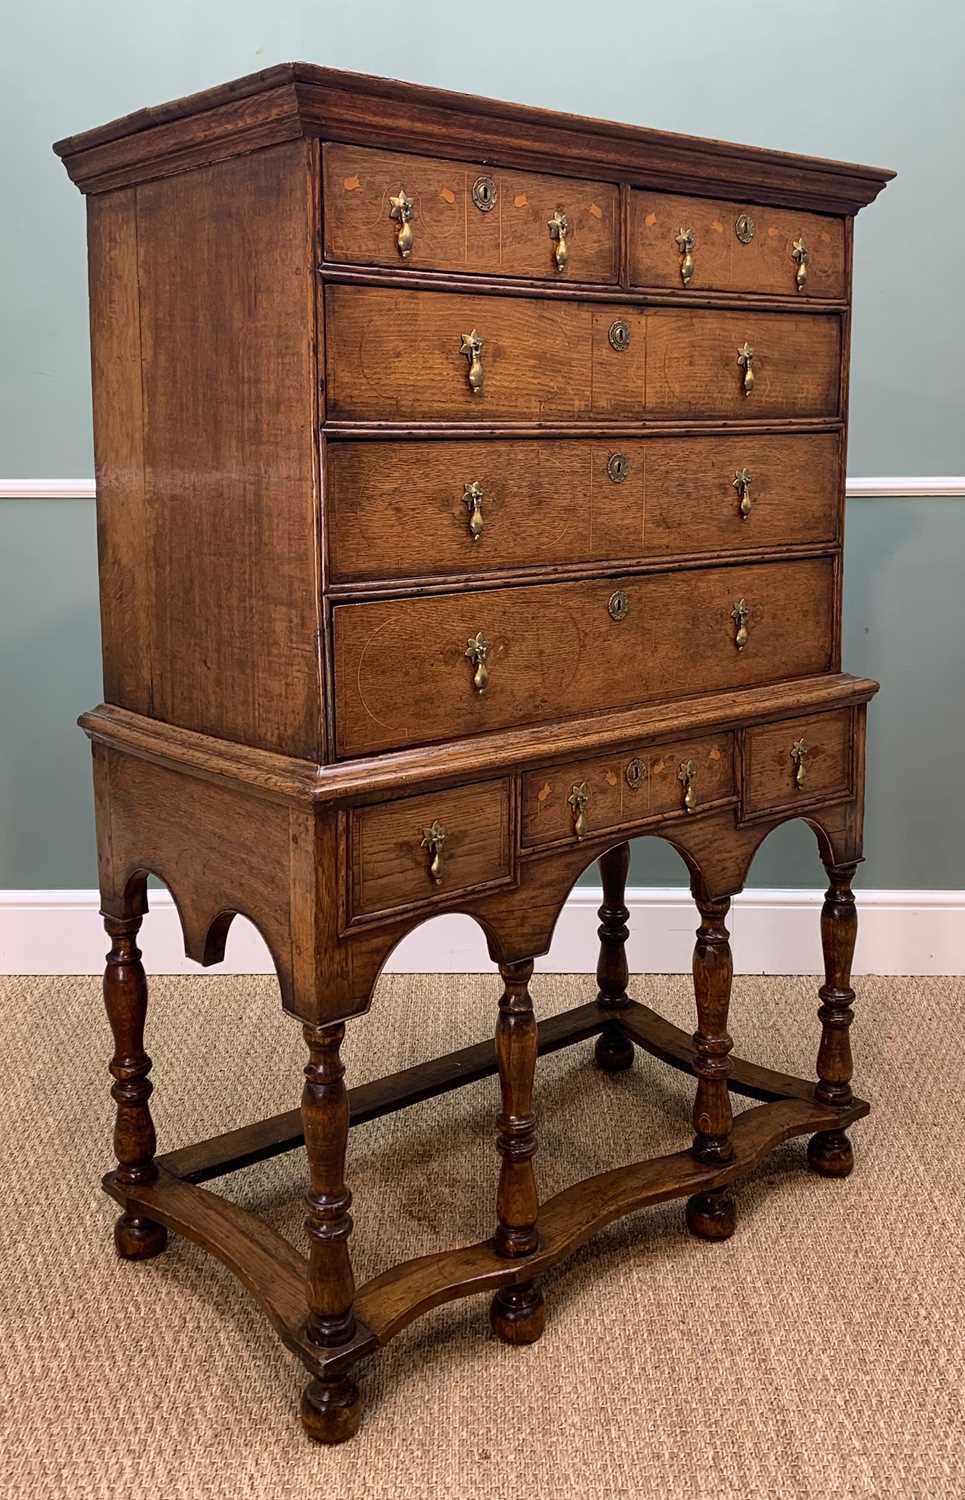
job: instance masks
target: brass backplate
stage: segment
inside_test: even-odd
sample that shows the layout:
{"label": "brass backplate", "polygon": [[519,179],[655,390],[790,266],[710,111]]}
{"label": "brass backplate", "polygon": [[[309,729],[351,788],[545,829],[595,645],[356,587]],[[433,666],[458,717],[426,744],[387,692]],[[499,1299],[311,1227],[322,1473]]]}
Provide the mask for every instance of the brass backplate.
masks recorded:
{"label": "brass backplate", "polygon": [[495,181],[490,175],[481,175],[474,180],[472,187],[472,199],[479,212],[488,213],[495,207],[497,194]]}
{"label": "brass backplate", "polygon": [[611,345],[616,352],[624,352],[629,346],[631,335],[630,326],[623,320],[615,320],[610,326],[608,333],[608,338]]}
{"label": "brass backplate", "polygon": [[609,455],[607,463],[607,475],[611,482],[618,483],[625,482],[630,470],[630,461],[626,454],[615,452]]}

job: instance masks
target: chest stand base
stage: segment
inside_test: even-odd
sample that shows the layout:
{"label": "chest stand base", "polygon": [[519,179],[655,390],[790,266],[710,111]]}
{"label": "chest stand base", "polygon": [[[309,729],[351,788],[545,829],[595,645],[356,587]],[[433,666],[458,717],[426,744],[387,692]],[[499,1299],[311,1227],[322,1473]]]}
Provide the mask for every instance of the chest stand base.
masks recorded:
{"label": "chest stand base", "polygon": [[[463,1296],[495,1293],[507,1316],[515,1310],[513,1288],[526,1287],[608,1223],[647,1206],[680,1197],[688,1198],[688,1228],[707,1239],[726,1237],[728,1189],[782,1142],[799,1135],[812,1136],[811,1164],[820,1172],[828,1153],[820,1144],[868,1113],[869,1105],[856,1097],[843,1107],[820,1102],[815,1083],[731,1058],[727,1086],[730,1091],[761,1102],[735,1119],[731,1132],[733,1156],[725,1162],[702,1162],[688,1149],[610,1170],[568,1187],[541,1205],[536,1222],[537,1248],[522,1257],[508,1260],[492,1239],[403,1262],[356,1289],[354,1300],[355,1328],[351,1339],[328,1351],[307,1337],[305,1291],[309,1261],[286,1240],[254,1215],[207,1190],[200,1184],[304,1145],[301,1110],[291,1111],[156,1158],[157,1177],[141,1184],[124,1184],[115,1171],[104,1178],[104,1187],[132,1219],[149,1222],[185,1236],[218,1257],[260,1303],[284,1343],[324,1385],[328,1441],[352,1435],[351,1381],[332,1407],[331,1391],[353,1366],[429,1309]],[[628,999],[615,1021],[613,1008],[595,1001],[541,1023],[538,1051],[542,1056],[619,1026],[626,1040],[675,1068],[693,1075],[697,1052],[692,1038],[645,1006]],[[497,1073],[494,1041],[489,1040],[348,1092],[349,1123],[354,1126]],[[515,1341],[522,1341],[528,1327],[523,1306]],[[303,1418],[311,1436],[318,1418],[314,1408]]]}

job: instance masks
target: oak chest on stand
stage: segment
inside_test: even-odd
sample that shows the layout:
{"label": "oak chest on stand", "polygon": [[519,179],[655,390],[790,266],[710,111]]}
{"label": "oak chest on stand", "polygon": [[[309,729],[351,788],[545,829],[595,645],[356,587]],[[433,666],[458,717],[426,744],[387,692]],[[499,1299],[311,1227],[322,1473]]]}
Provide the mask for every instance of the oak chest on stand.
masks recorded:
{"label": "oak chest on stand", "polygon": [[[355,1433],[362,1410],[353,1367],[424,1310],[468,1293],[491,1293],[493,1329],[509,1343],[534,1341],[544,1329],[540,1275],[602,1224],[655,1201],[681,1196],[691,1233],[718,1240],[734,1232],[733,1184],[781,1140],[807,1134],[810,1165],[828,1177],[852,1170],[847,1127],[868,1111],[850,1088],[851,961],[857,924],[850,881],[861,857],[865,712],[877,684],[840,672],[841,573],[853,217],[892,173],[598,122],[292,63],[59,142],[69,174],[87,196],[105,702],[81,719],[93,745],[102,904],[111,940],[104,990],[114,1041],[116,1247],[129,1260],[158,1255],[171,1229],[203,1245],[238,1275],[310,1374],[301,1414],[310,1436],[335,1443]],[[136,942],[151,872],[171,888],[194,960],[218,962],[234,914],[250,917],[273,953],[285,1009],[303,1025],[308,1058],[300,1110],[158,1157],[149,1104],[145,979]],[[496,1072],[501,1092],[493,1235],[484,1242],[407,1262],[354,1286],[345,1162],[349,1126]],[[821,922],[826,968],[815,1082],[782,1075],[730,1056],[728,908],[768,830],[795,816],[812,826],[830,882]],[[385,957],[411,927],[446,910],[474,916],[503,979],[494,1039],[374,1084],[347,1090],[338,1053],[347,1021],[367,1009]],[[603,1073],[630,1067],[637,1045],[695,1076],[694,1135],[676,1154],[628,1166],[539,1200],[534,1079],[538,1054],[591,1037]],[[685,859],[700,920],[694,957],[696,1032],[691,1038],[627,996],[625,890],[630,836],[662,835]],[[536,1028],[528,985],[572,884],[595,859],[603,878],[597,998]],[[304,1143],[308,1158],[307,1254],[200,1184]],[[733,1122],[731,1091],[760,1101]]]}

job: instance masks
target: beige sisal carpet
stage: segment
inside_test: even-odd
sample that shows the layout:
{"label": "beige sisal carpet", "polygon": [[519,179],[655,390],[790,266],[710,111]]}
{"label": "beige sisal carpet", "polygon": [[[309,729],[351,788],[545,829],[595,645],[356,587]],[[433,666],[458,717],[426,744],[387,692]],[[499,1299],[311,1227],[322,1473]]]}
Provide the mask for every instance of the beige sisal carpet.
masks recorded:
{"label": "beige sisal carpet", "polygon": [[[576,1497],[940,1497],[964,1495],[965,1116],[962,1075],[962,980],[865,980],[858,985],[857,1082],[878,1107],[853,1129],[859,1166],[847,1183],[827,1183],[806,1172],[802,1142],[782,1147],[738,1193],[738,1234],[723,1246],[698,1243],[682,1232],[682,1204],[672,1203],[614,1225],[546,1280],[547,1329],[539,1345],[513,1351],[491,1338],[484,1299],[456,1302],[421,1319],[360,1372],[368,1407],[359,1437],[335,1451],[309,1446],[294,1414],[304,1375],[251,1301],[221,1265],[178,1238],[161,1259],[137,1267],[115,1261],[109,1232],[115,1211],[97,1185],[111,1154],[106,1035],[97,982],[89,979],[0,980],[0,1166],[2,1442],[0,1492],[11,1497],[371,1500],[570,1500]],[[294,1105],[299,1094],[302,1041],[267,980],[202,978],[155,980],[150,1032],[161,1150]],[[359,1279],[396,1260],[488,1233],[496,1170],[492,1139],[494,1080],[354,1131],[349,1152]],[[678,1147],[688,1140],[689,1080],[642,1056],[629,1076],[599,1076],[585,1042],[539,1065],[540,1183],[545,1192],[619,1162]],[[349,1081],[359,1081],[480,1038],[492,1029],[496,978],[393,978],[382,981],[373,1016],[349,1026]],[[732,1015],[737,1051],[787,1070],[810,1074],[818,1031],[810,980],[737,980]],[[300,1241],[301,1151],[216,1184]],[[634,993],[689,1028],[692,1021],[686,980],[635,980]],[[535,992],[543,1014],[592,997],[588,977],[536,977]]]}

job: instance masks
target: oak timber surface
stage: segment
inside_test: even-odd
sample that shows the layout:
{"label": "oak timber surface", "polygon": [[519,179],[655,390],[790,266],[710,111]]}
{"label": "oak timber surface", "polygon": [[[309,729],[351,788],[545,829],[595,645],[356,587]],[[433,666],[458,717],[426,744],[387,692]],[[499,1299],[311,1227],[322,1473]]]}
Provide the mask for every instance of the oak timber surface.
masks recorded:
{"label": "oak timber surface", "polygon": [[[643,577],[626,577],[400,600],[338,605],[333,610],[337,748],[340,755],[353,755],[646,702],[827,671],[832,658],[833,566],[828,558]],[[481,694],[473,688],[473,665],[466,657],[467,641],[481,632],[490,644],[488,687]],[[738,651],[732,610],[743,597],[750,612],[747,645]],[[627,617],[614,621],[608,608],[614,592],[627,595]]]}
{"label": "oak timber surface", "polygon": [[[333,583],[452,574],[476,575],[528,567],[668,557],[832,542],[836,535],[839,498],[840,437],[837,433],[594,440],[589,439],[330,442],[325,451],[328,547]],[[473,542],[466,490],[475,483],[480,489],[481,532]],[[743,519],[735,477],[740,469],[748,473],[750,511]],[[622,458],[616,481],[609,476],[616,458]]]}
{"label": "oak timber surface", "polygon": [[[327,416],[337,420],[509,421],[626,420],[642,416],[689,418],[832,417],[837,415],[841,331],[837,315],[649,309],[623,304],[596,304],[333,285],[326,290]],[[461,349],[464,336],[474,331],[482,338],[483,387],[479,395],[470,390],[468,359]],[[747,398],[737,354],[749,342],[754,354],[754,391]],[[621,320],[629,329],[629,344],[622,352],[612,347],[611,328]]]}

